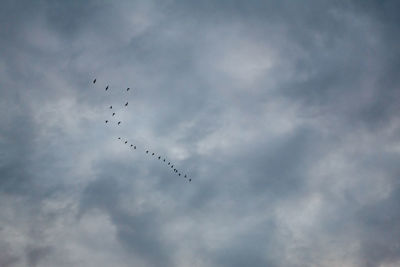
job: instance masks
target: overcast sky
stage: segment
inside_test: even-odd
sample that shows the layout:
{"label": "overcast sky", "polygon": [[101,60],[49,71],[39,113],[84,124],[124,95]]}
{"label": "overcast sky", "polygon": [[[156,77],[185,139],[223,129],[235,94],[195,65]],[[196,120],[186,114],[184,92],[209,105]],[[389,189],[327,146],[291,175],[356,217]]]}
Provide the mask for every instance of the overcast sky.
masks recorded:
{"label": "overcast sky", "polygon": [[[174,1],[24,1],[2,0],[0,6],[0,266],[167,266],[214,266],[218,267],[269,266],[400,266],[400,66],[400,1],[238,1],[234,0]],[[145,153],[147,149],[166,158],[193,179],[191,183],[175,174],[166,164]],[[118,128],[108,109],[112,105],[122,123]],[[118,136],[138,146],[136,151],[119,141]]]}

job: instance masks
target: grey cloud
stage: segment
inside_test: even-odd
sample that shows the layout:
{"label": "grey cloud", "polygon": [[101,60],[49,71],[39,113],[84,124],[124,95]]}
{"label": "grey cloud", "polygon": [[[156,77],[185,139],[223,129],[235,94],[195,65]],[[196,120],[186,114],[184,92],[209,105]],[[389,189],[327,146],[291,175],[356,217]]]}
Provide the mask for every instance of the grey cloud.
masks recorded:
{"label": "grey cloud", "polygon": [[[62,1],[19,2],[3,1],[1,5],[0,54],[0,204],[0,221],[0,264],[7,266],[70,266],[78,263],[97,266],[115,262],[121,265],[154,266],[333,266],[373,266],[399,263],[397,227],[399,137],[398,46],[398,4],[393,1],[353,1],[349,2],[309,1],[294,3],[290,1],[125,1],[115,4],[98,1],[66,3]],[[104,109],[111,103],[118,106],[125,96],[120,93],[125,86],[133,88],[129,100],[129,108],[120,112],[123,123],[120,128],[104,127],[104,118],[109,115]],[[144,154],[145,148],[164,156],[193,179],[192,183],[186,182],[157,160]],[[131,151],[117,140],[118,135],[138,145],[138,151]],[[105,95],[104,86],[111,85],[110,93]],[[95,77],[99,80],[94,86],[90,81]]]}

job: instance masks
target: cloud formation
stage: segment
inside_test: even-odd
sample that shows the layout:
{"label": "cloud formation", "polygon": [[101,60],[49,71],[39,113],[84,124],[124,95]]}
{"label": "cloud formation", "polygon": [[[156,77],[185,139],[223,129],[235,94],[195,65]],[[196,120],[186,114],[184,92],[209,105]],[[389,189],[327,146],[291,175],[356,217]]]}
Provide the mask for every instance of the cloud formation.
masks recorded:
{"label": "cloud formation", "polygon": [[[394,1],[302,1],[252,1],[125,1],[110,3],[103,1],[72,2],[58,1],[3,1],[0,7],[0,112],[0,266],[318,266],[395,266],[400,264],[399,194],[400,126],[400,100],[398,16],[399,4]],[[147,149],[165,157],[194,179],[190,184],[155,159],[143,153]],[[118,108],[119,119],[123,121],[120,127],[106,126],[103,121],[110,116],[107,108],[123,106],[129,100],[128,109]],[[137,151],[132,151],[116,139],[120,136],[138,145]]]}

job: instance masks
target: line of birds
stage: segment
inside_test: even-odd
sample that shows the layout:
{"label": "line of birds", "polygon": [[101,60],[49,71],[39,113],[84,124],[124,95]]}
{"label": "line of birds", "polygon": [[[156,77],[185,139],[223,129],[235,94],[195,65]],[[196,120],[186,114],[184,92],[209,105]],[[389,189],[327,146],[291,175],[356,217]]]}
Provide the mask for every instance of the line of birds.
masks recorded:
{"label": "line of birds", "polygon": [[[185,178],[189,178],[187,176],[187,174],[181,174],[181,172],[175,167],[174,169],[174,165],[169,161],[167,162],[166,158],[159,155],[157,156],[153,151],[152,153],[148,150],[145,151],[146,154],[150,154],[150,152],[152,156],[156,156],[157,159],[158,157],[158,160],[162,160],[160,159],[163,158],[162,161],[166,163],[178,176],[182,176],[181,175]],[[129,144],[130,148],[133,148],[135,151],[137,148],[137,146],[133,144]],[[121,137],[118,137],[118,140],[121,140],[124,144],[128,144],[128,140],[124,141],[123,141]],[[109,85],[108,85],[105,87],[105,91],[108,91],[109,89]],[[113,117],[117,114],[114,112],[112,112],[112,117]],[[117,125],[119,125],[123,122],[119,121],[118,120]],[[97,80],[96,81],[96,77],[93,81],[93,84],[95,84]],[[109,107],[112,111],[113,107],[111,104]],[[109,120],[105,120],[105,123],[108,124],[109,122]],[[128,106],[128,102],[126,102],[125,105],[126,108]],[[129,91],[130,90],[129,86],[126,90],[127,91]],[[192,179],[190,178],[188,180],[190,183]]]}

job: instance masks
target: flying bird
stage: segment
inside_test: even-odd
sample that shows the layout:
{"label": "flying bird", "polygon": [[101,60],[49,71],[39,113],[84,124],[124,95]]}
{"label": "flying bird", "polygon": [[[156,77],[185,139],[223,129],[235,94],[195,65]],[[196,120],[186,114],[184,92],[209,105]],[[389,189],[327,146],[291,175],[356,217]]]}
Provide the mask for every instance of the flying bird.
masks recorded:
{"label": "flying bird", "polygon": [[147,149],[146,153],[150,152],[148,151]]}
{"label": "flying bird", "polygon": [[178,175],[181,176],[180,172]]}
{"label": "flying bird", "polygon": [[115,116],[115,112],[111,115],[114,116]]}
{"label": "flying bird", "polygon": [[121,123],[121,121],[119,121],[118,124],[119,126]]}
{"label": "flying bird", "polygon": [[170,162],[168,162],[168,165],[170,165]]}
{"label": "flying bird", "polygon": [[121,137],[118,137],[119,140],[121,140]]}
{"label": "flying bird", "polygon": [[128,102],[124,105],[127,106],[128,106]]}
{"label": "flying bird", "polygon": [[165,162],[165,159],[162,160]]}
{"label": "flying bird", "polygon": [[189,179],[189,181],[190,183],[192,179]]}
{"label": "flying bird", "polygon": [[158,159],[160,160],[161,157],[159,155]]}
{"label": "flying bird", "polygon": [[110,106],[110,109],[112,109],[112,106]]}
{"label": "flying bird", "polygon": [[184,175],[184,178],[187,178],[187,175]]}
{"label": "flying bird", "polygon": [[108,123],[108,120],[105,120],[105,123]]}
{"label": "flying bird", "polygon": [[136,146],[134,146],[134,149],[136,149]]}
{"label": "flying bird", "polygon": [[127,141],[125,141],[125,144],[127,144]]}
{"label": "flying bird", "polygon": [[154,153],[151,154],[154,156]]}
{"label": "flying bird", "polygon": [[104,89],[107,91],[109,87],[107,84],[107,87]]}
{"label": "flying bird", "polygon": [[132,143],[130,146],[131,147],[133,147]]}
{"label": "flying bird", "polygon": [[93,82],[94,85],[96,83],[96,79],[94,79]]}
{"label": "flying bird", "polygon": [[127,88],[127,91],[131,90],[129,89],[131,88]]}

